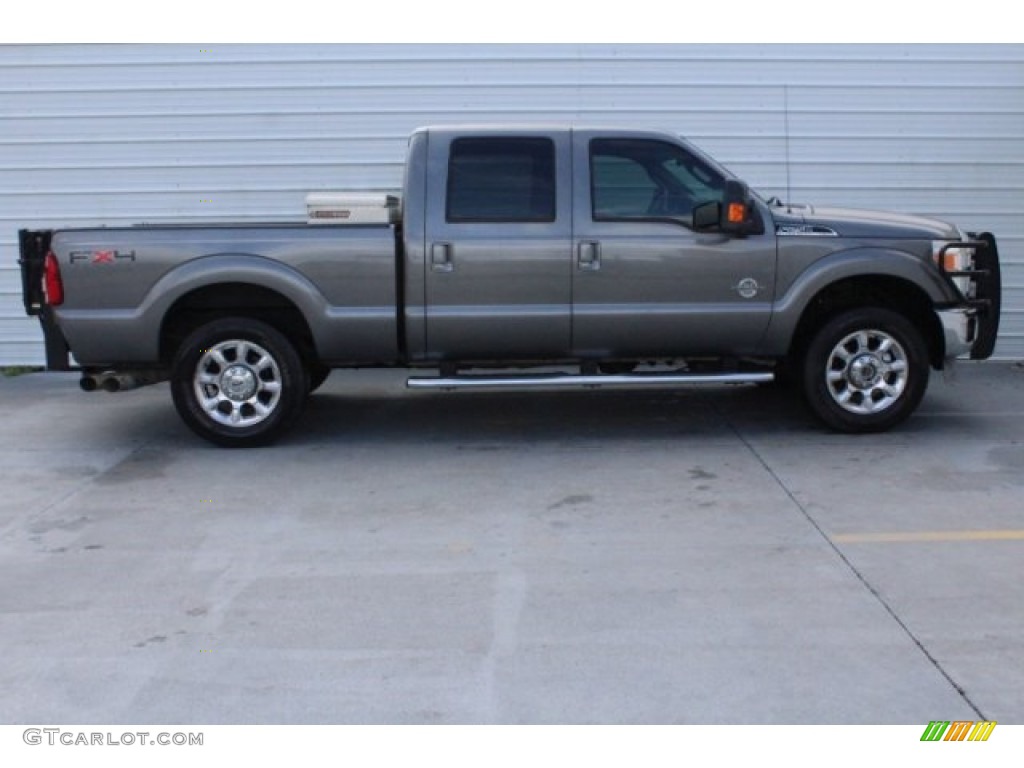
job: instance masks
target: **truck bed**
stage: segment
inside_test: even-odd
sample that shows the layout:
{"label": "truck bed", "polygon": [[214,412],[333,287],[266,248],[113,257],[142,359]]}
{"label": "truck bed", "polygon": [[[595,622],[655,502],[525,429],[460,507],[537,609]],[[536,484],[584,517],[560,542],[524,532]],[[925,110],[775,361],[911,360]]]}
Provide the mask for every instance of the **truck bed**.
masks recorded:
{"label": "truck bed", "polygon": [[[256,286],[261,303],[297,306],[305,317],[309,335],[324,361],[393,363],[400,355],[399,328],[400,301],[397,228],[387,225],[310,225],[303,223],[258,224],[225,222],[216,224],[141,225],[119,228],[89,228],[23,233],[23,242],[46,244],[58,259],[64,286],[64,303],[53,313],[80,366],[87,367],[118,365],[152,366],[161,363],[161,341],[174,317],[183,312],[202,312],[205,305],[231,306],[231,302],[252,302],[252,293],[241,290],[241,286]],[[26,277],[26,305],[31,313],[42,267],[30,263],[22,270]],[[41,262],[46,253],[38,246],[22,258]],[[207,285],[216,274],[216,287]]]}

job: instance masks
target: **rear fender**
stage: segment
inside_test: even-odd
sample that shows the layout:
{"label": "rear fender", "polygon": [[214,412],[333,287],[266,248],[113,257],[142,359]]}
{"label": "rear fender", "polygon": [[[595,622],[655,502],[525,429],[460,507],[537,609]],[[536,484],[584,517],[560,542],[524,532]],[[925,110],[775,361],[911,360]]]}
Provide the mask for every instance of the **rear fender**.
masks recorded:
{"label": "rear fender", "polygon": [[323,318],[327,315],[327,301],[314,284],[293,269],[278,262],[248,254],[218,254],[191,260],[167,272],[153,285],[137,308],[129,310],[63,310],[61,315],[70,345],[78,359],[84,362],[134,361],[144,363],[156,363],[159,359],[161,331],[164,319],[175,302],[193,290],[223,283],[247,283],[275,291],[295,305],[310,327],[315,345],[319,348],[325,337]]}

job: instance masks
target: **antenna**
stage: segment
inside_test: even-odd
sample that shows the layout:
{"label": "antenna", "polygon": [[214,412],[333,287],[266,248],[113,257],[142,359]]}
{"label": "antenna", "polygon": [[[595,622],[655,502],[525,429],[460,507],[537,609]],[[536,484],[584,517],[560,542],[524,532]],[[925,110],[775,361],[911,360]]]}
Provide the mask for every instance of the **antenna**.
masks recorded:
{"label": "antenna", "polygon": [[792,213],[791,173],[790,168],[790,140],[789,117],[788,94],[788,85],[783,85],[784,105],[784,124],[785,156],[786,178],[786,197],[787,213]]}

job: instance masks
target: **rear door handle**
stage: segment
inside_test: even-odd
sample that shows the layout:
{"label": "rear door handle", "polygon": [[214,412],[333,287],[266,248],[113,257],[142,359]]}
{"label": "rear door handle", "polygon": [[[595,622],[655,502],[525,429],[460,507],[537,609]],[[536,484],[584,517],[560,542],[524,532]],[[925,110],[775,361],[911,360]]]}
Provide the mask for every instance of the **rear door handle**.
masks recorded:
{"label": "rear door handle", "polygon": [[596,271],[600,270],[601,264],[601,247],[599,241],[581,241],[578,245],[578,268],[582,271]]}
{"label": "rear door handle", "polygon": [[443,242],[432,244],[431,251],[431,270],[435,272],[444,273],[454,272],[453,249],[452,243]]}

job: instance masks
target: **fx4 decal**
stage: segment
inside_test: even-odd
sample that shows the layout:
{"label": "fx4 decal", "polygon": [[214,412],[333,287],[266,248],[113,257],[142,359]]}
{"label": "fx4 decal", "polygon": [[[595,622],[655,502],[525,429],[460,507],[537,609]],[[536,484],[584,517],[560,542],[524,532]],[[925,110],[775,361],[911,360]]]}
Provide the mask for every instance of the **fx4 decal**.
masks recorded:
{"label": "fx4 decal", "polygon": [[98,250],[96,251],[71,251],[69,255],[69,262],[73,264],[84,261],[93,264],[111,264],[117,261],[129,261],[134,262],[136,259],[135,251]]}

